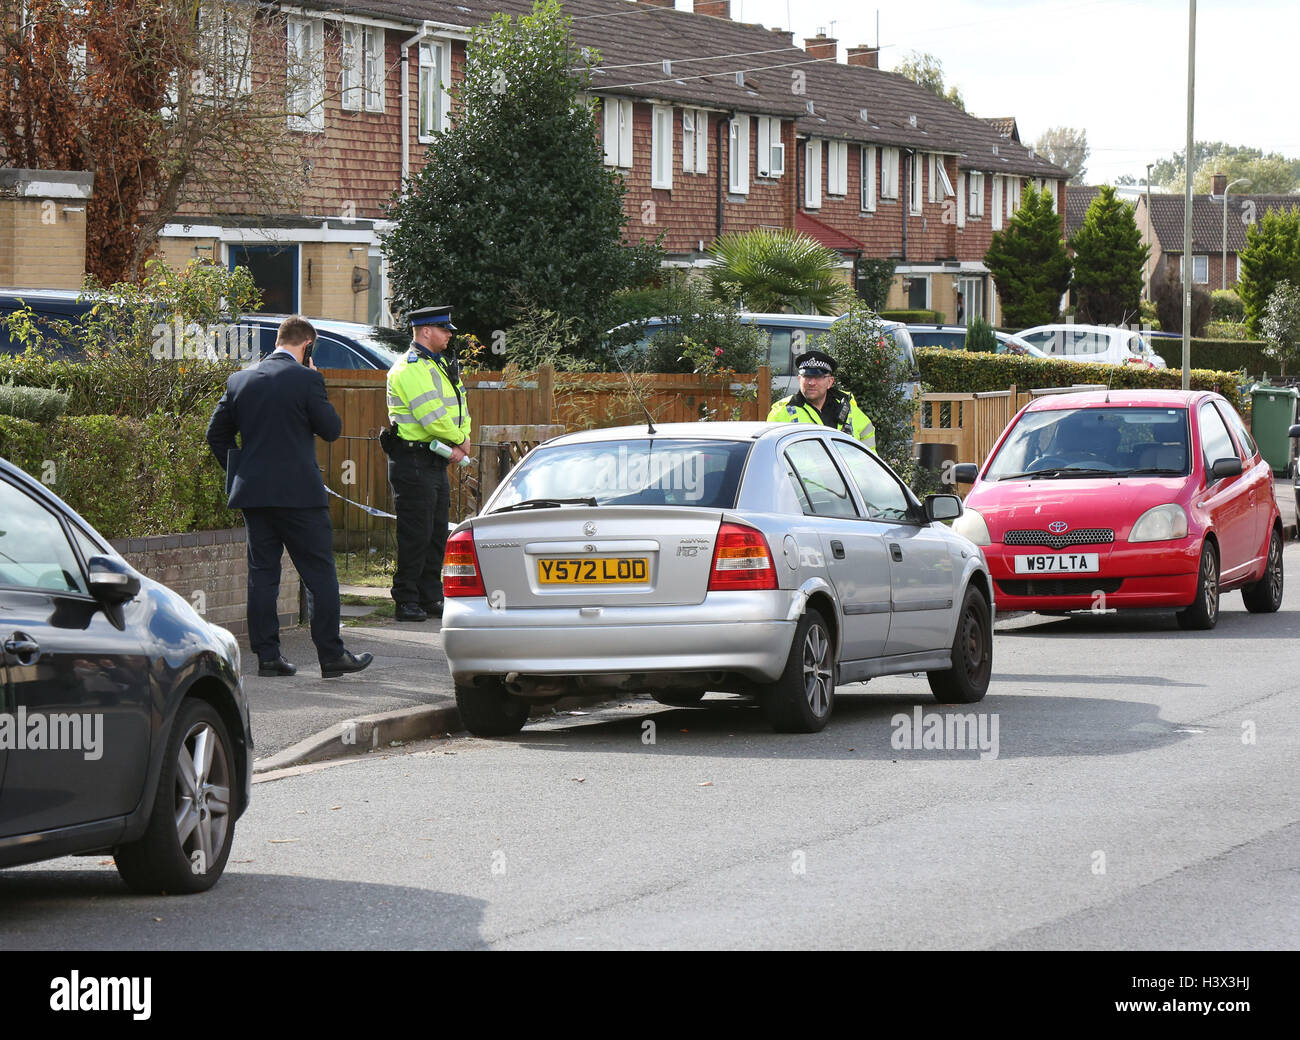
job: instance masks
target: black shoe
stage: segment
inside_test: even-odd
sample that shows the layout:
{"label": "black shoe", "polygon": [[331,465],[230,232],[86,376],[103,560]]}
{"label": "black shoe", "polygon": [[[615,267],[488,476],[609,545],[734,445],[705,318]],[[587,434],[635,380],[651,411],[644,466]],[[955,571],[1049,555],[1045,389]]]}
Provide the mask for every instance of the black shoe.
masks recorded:
{"label": "black shoe", "polygon": [[410,622],[425,622],[429,616],[418,604],[410,602],[402,602],[397,604],[394,617],[397,621]]}
{"label": "black shoe", "polygon": [[362,671],[373,662],[373,655],[369,653],[363,653],[357,656],[345,650],[343,655],[330,661],[321,661],[321,673],[323,678],[337,677],[347,673]]}
{"label": "black shoe", "polygon": [[259,677],[290,676],[296,674],[296,667],[282,656],[270,661],[259,661],[258,672]]}
{"label": "black shoe", "polygon": [[443,600],[440,599],[434,603],[421,603],[421,608],[429,618],[441,618],[443,614]]}

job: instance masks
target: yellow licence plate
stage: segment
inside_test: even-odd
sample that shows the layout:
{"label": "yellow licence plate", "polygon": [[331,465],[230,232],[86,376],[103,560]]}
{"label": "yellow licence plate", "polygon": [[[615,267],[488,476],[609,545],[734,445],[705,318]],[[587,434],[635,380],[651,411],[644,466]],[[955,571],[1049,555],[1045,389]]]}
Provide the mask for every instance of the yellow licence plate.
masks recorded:
{"label": "yellow licence plate", "polygon": [[537,561],[539,584],[645,584],[648,580],[648,558],[584,558],[580,559],[545,559]]}

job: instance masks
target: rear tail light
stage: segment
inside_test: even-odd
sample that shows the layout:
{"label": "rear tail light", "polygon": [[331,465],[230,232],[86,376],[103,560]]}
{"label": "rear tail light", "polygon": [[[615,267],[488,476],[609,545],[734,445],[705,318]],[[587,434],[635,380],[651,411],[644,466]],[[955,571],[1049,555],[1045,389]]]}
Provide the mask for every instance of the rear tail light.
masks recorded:
{"label": "rear tail light", "polygon": [[749,590],[776,590],[778,586],[773,558],[765,538],[757,529],[738,524],[723,522],[719,528],[708,587],[708,591]]}
{"label": "rear tail light", "polygon": [[471,528],[451,535],[446,546],[443,569],[443,591],[445,597],[486,596]]}

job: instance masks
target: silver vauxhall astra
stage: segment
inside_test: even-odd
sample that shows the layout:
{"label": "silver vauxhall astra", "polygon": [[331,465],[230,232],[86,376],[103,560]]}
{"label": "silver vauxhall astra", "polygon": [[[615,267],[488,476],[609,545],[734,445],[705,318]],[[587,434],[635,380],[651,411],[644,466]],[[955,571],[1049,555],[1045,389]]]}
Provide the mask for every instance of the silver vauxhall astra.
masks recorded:
{"label": "silver vauxhall astra", "polygon": [[476,736],[508,735],[522,728],[532,704],[572,693],[647,691],[666,704],[693,705],[711,690],[755,696],[770,723],[779,731],[816,732],[831,718],[836,685],[894,673],[926,672],[933,695],[943,703],[972,703],[984,698],[991,672],[994,605],[989,571],[979,548],[941,523],[961,514],[957,496],[933,494],[922,504],[878,457],[836,429],[805,424],[747,422],[645,425],[568,434],[550,441],[526,455],[477,515],[459,525],[448,540],[444,568],[443,641],[464,725]]}

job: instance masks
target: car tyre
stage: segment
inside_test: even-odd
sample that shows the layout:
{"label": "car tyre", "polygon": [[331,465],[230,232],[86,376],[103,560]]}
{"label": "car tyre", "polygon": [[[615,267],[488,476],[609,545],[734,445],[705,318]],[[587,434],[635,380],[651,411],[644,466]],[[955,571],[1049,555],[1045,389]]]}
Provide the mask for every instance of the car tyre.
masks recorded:
{"label": "car tyre", "polygon": [[983,596],[975,588],[967,588],[952,645],[952,668],[927,672],[927,679],[934,697],[940,703],[977,703],[985,697],[991,677],[992,655],[992,627],[989,607]]}
{"label": "car tyre", "polygon": [[510,694],[499,679],[474,686],[455,685],[456,702],[463,725],[472,735],[480,737],[494,737],[514,735],[520,731],[528,719],[532,707],[529,700]]}
{"label": "car tyre", "polygon": [[1247,610],[1252,613],[1272,613],[1278,610],[1282,602],[1284,587],[1282,539],[1278,530],[1273,528],[1270,535],[1267,563],[1264,574],[1258,582],[1242,588],[1243,600]]}
{"label": "car tyre", "polygon": [[820,610],[810,609],[801,618],[796,628],[789,655],[782,676],[762,690],[760,702],[764,715],[777,732],[811,733],[823,730],[831,715],[834,703],[835,674],[834,645],[829,626]]}
{"label": "car tyre", "polygon": [[1219,612],[1219,564],[1217,552],[1208,540],[1203,546],[1198,572],[1198,579],[1195,599],[1189,607],[1177,612],[1176,616],[1179,626],[1186,630],[1210,630],[1216,626]]}
{"label": "car tyre", "polygon": [[197,893],[211,888],[222,875],[233,841],[235,818],[233,802],[237,788],[235,757],[226,724],[211,703],[190,698],[182,704],[172,728],[148,825],[140,839],[116,847],[114,857],[118,872],[129,888],[140,893]]}

